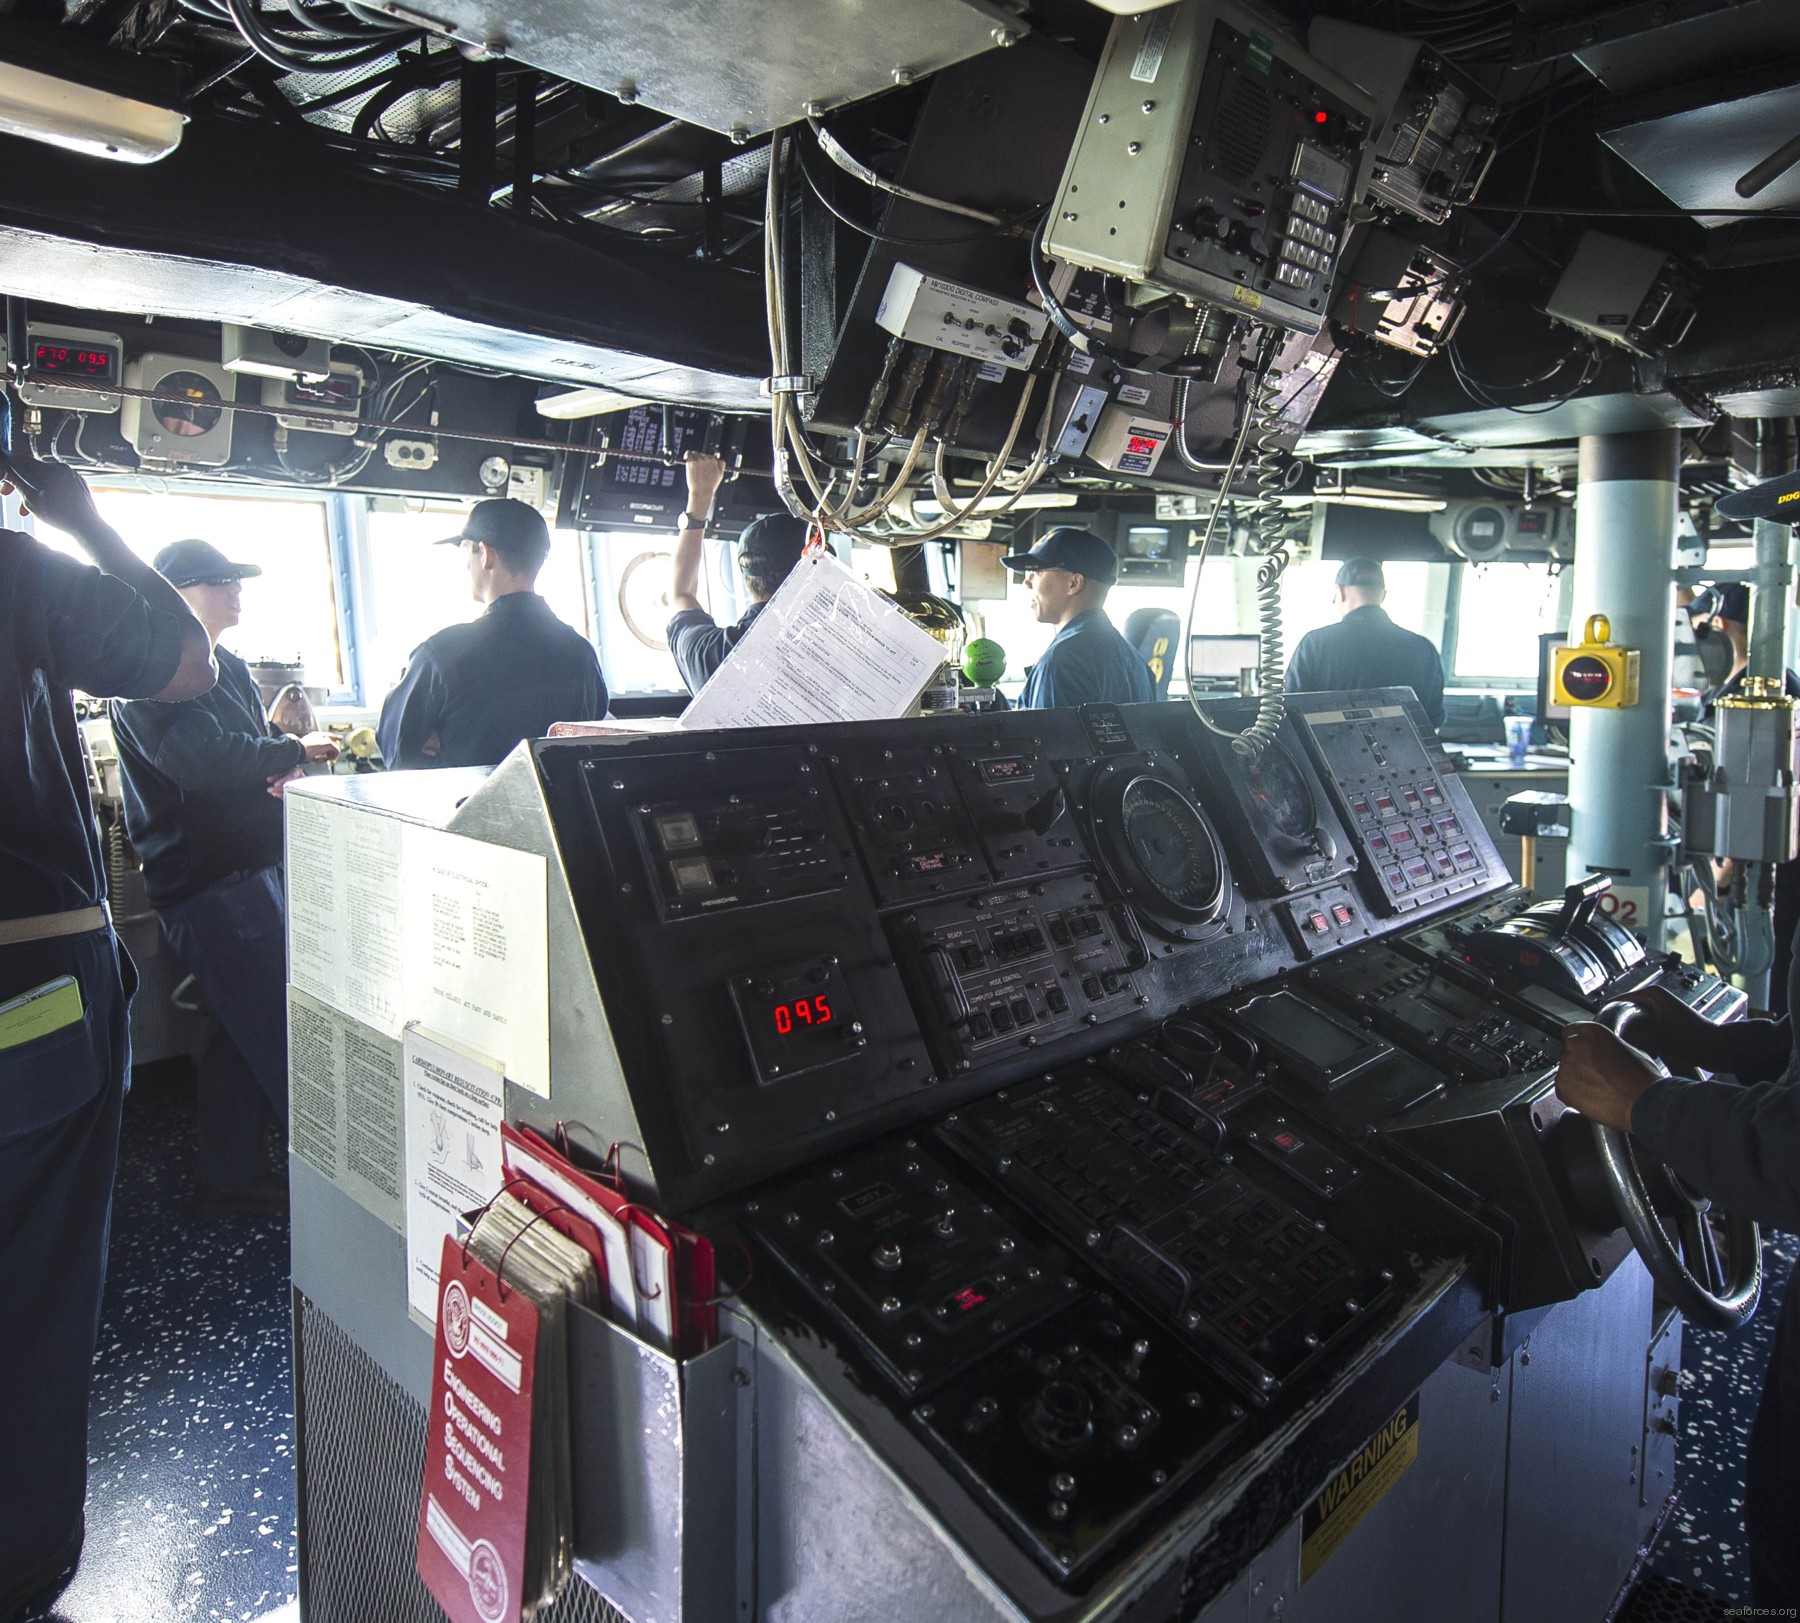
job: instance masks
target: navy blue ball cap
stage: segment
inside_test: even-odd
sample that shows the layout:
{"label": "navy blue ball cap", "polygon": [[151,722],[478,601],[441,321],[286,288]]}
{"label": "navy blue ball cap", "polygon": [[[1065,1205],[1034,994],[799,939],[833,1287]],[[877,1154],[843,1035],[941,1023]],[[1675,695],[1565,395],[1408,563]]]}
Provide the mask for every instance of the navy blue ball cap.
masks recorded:
{"label": "navy blue ball cap", "polygon": [[443,538],[439,544],[483,543],[505,553],[547,553],[550,543],[548,527],[542,514],[528,503],[508,498],[495,498],[476,503],[459,534]]}
{"label": "navy blue ball cap", "polygon": [[254,577],[263,573],[260,566],[232,562],[216,547],[202,539],[185,539],[168,544],[157,553],[153,561],[153,568],[178,589],[203,582]]}
{"label": "navy blue ball cap", "polygon": [[1715,512],[1734,521],[1767,520],[1800,525],[1800,471],[1768,479],[1746,489],[1735,491],[1715,502]]}
{"label": "navy blue ball cap", "polygon": [[1019,572],[1056,568],[1079,574],[1097,582],[1109,584],[1117,579],[1118,559],[1113,547],[1101,537],[1084,529],[1063,527],[1051,530],[1029,552],[1007,555],[1001,560],[1008,569]]}
{"label": "navy blue ball cap", "polygon": [[785,513],[761,516],[746,526],[738,542],[738,555],[741,562],[758,564],[771,568],[789,568],[798,561],[808,540],[810,526],[807,520]]}

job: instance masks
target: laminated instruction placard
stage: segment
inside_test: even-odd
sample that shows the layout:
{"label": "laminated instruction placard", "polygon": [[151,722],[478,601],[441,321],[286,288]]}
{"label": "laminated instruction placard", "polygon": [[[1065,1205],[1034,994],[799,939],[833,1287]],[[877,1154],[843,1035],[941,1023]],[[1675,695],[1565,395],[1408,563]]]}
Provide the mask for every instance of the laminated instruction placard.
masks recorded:
{"label": "laminated instruction placard", "polygon": [[894,719],[907,714],[945,659],[945,647],[886,598],[871,589],[828,553],[805,554],[681,717],[683,729],[712,729]]}

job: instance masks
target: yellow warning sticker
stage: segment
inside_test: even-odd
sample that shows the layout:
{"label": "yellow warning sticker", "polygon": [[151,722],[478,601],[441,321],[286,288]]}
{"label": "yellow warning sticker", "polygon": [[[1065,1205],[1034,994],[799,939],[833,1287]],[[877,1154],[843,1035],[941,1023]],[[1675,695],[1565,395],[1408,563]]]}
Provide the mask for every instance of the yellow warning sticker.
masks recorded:
{"label": "yellow warning sticker", "polygon": [[1417,1458],[1418,1393],[1382,1426],[1304,1510],[1301,1560],[1301,1582],[1308,1581]]}
{"label": "yellow warning sticker", "polygon": [[1232,290],[1232,297],[1234,302],[1250,309],[1260,309],[1263,302],[1262,295],[1254,290],[1239,286],[1234,286]]}

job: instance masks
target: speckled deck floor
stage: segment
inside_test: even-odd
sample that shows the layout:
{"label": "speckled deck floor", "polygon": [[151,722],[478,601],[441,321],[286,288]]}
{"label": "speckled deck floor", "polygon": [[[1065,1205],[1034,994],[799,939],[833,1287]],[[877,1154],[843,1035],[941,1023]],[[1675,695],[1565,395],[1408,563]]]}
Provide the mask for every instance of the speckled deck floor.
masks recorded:
{"label": "speckled deck floor", "polygon": [[[193,1115],[191,1084],[177,1071],[142,1072],[127,1106],[108,1286],[92,1408],[87,1545],[79,1575],[53,1608],[30,1615],[33,1623],[298,1623],[287,1228],[282,1220],[192,1221]],[[1749,1601],[1741,1519],[1742,1458],[1782,1291],[1800,1245],[1793,1236],[1775,1236],[1765,1257],[1770,1289],[1756,1321],[1738,1337],[1686,1329],[1681,1503],[1653,1555],[1650,1569],[1737,1605]]]}
{"label": "speckled deck floor", "polygon": [[1680,1502],[1651,1558],[1651,1570],[1708,1591],[1729,1604],[1744,1605],[1750,1602],[1748,1565],[1742,1526],[1743,1458],[1749,1427],[1755,1413],[1781,1304],[1800,1243],[1794,1235],[1768,1233],[1764,1245],[1765,1290],[1762,1305],[1750,1324],[1734,1335],[1683,1326],[1682,1446],[1679,1458]]}
{"label": "speckled deck floor", "polygon": [[293,1411],[290,1360],[289,1252],[286,1219],[193,1220],[194,1113],[191,1081],[177,1069],[151,1066],[139,1072],[126,1108],[107,1287],[91,1409],[87,1540],[77,1579],[43,1618],[48,1623],[297,1623]]}

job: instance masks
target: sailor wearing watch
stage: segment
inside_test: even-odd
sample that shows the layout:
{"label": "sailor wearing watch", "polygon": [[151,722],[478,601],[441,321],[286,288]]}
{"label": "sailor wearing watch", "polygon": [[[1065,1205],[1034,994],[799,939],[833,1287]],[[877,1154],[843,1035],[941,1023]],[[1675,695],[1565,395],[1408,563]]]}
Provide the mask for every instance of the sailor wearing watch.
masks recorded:
{"label": "sailor wearing watch", "polygon": [[725,470],[721,458],[691,451],[685,458],[689,497],[679,523],[670,600],[673,611],[667,634],[670,649],[688,691],[696,694],[722,663],[800,558],[808,537],[806,521],[784,513],[762,517],[747,526],[737,546],[737,564],[751,604],[735,625],[721,627],[699,602],[703,535]]}

